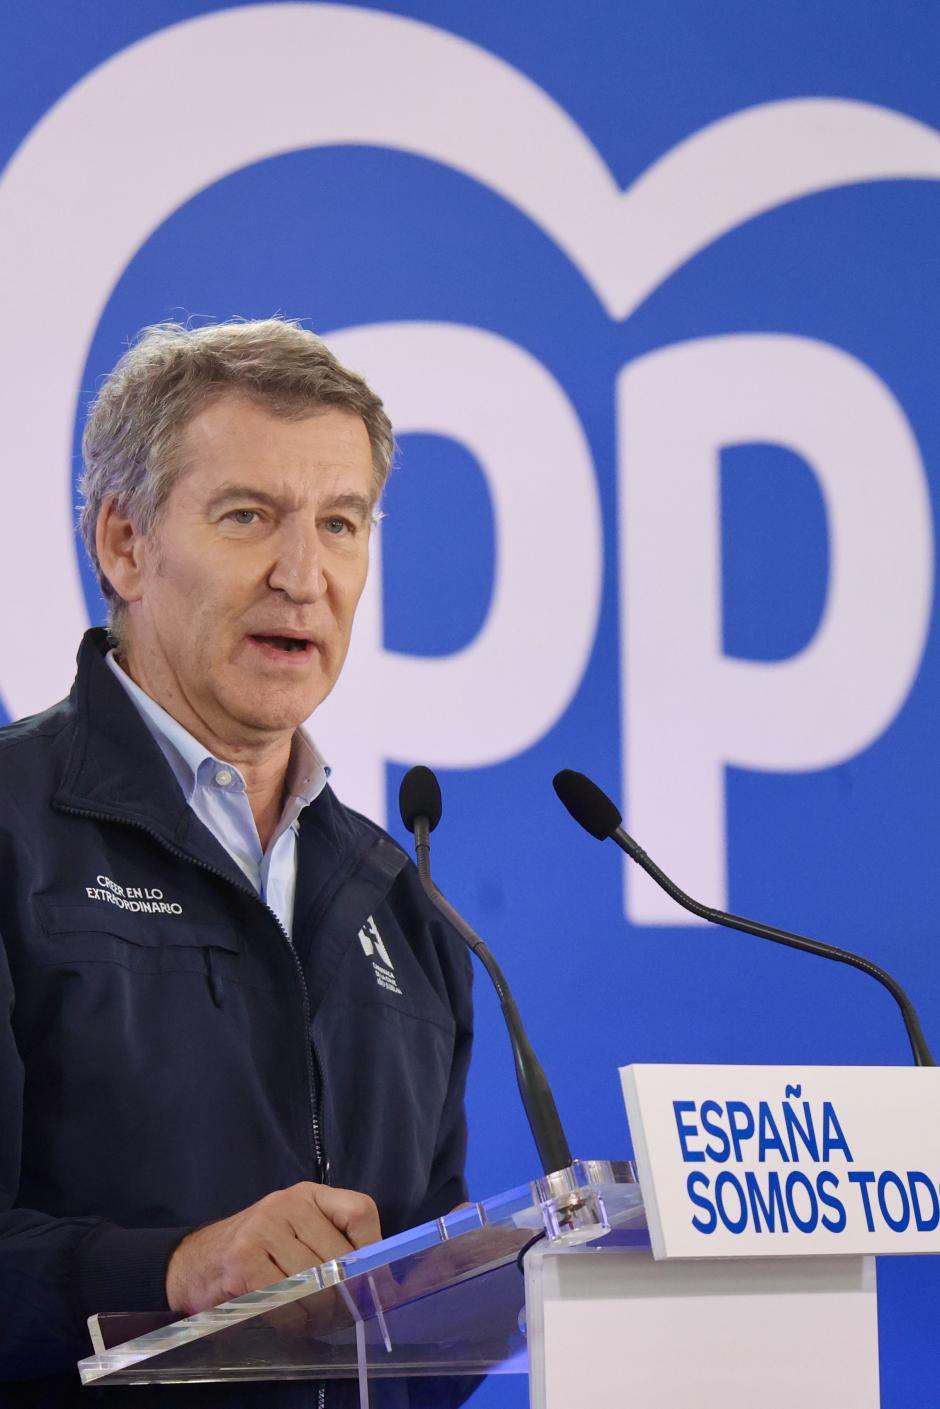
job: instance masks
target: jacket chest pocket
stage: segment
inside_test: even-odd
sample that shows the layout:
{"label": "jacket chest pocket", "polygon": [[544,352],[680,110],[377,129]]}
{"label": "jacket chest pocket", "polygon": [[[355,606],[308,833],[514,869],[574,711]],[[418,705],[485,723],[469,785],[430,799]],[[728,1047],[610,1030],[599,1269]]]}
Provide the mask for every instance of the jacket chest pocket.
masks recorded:
{"label": "jacket chest pocket", "polygon": [[40,917],[47,940],[41,962],[52,966],[79,963],[112,963],[134,972],[151,973],[190,971],[205,975],[211,968],[214,956],[224,969],[233,966],[240,947],[235,932],[226,925],[191,921],[183,914],[124,909],[106,904],[61,904],[39,898]]}

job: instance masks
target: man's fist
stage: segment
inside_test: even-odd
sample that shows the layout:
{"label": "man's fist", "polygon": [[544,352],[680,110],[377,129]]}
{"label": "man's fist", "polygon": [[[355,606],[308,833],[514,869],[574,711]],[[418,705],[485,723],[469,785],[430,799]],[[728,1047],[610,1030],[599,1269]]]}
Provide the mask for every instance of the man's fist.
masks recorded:
{"label": "man's fist", "polygon": [[235,1215],[192,1232],[177,1246],[169,1262],[166,1280],[167,1301],[171,1310],[190,1315],[340,1256],[382,1238],[376,1205],[367,1194],[305,1182],[271,1194]]}

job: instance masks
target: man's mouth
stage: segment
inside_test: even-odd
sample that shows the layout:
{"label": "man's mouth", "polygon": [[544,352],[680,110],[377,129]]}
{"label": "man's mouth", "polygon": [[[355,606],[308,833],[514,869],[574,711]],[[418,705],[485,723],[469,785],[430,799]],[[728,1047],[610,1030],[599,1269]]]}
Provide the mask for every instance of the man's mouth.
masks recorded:
{"label": "man's mouth", "polygon": [[314,648],[314,642],[310,639],[305,637],[252,633],[248,638],[266,650],[278,652],[286,656],[301,656],[310,654]]}

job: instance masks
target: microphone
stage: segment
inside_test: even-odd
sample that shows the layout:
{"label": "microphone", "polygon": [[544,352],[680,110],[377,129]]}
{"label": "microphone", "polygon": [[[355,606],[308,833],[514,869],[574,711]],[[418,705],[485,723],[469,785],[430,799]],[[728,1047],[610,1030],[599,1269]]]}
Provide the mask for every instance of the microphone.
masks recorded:
{"label": "microphone", "polygon": [[437,778],[428,767],[418,766],[409,770],[402,782],[399,795],[400,812],[404,825],[414,836],[419,877],[425,894],[438,911],[453,927],[483,965],[497,992],[512,1048],[519,1090],[544,1173],[549,1174],[568,1168],[572,1163],[569,1147],[546,1076],[526,1033],[518,1008],[500,966],[484,942],[442,895],[431,878],[429,835],[439,822],[442,811],[441,793]]}
{"label": "microphone", "polygon": [[574,819],[598,841],[610,838],[660,886],[677,903],[695,915],[710,922],[854,967],[874,978],[888,990],[900,1008],[916,1066],[936,1066],[912,1002],[898,983],[884,970],[865,958],[845,949],[704,905],[688,896],[657,866],[643,849],[623,828],[621,815],[612,801],[598,786],[584,775],[572,770],[562,770],[553,778],[553,785],[560,800]]}

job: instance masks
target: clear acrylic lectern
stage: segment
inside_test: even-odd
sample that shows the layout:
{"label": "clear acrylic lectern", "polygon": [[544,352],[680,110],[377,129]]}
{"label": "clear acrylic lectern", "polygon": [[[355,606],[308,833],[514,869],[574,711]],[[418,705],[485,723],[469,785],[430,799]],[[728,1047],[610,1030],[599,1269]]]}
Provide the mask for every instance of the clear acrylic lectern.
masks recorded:
{"label": "clear acrylic lectern", "polygon": [[616,1230],[634,1229],[640,1242],[647,1242],[639,1191],[632,1164],[585,1161],[558,1175],[461,1209],[447,1216],[184,1320],[115,1313],[96,1315],[89,1322],[95,1353],[78,1365],[83,1383],[112,1384],[331,1378],[528,1372],[523,1252],[539,1235],[571,1245],[607,1238]]}
{"label": "clear acrylic lectern", "polygon": [[100,1314],[89,1321],[95,1353],[79,1363],[85,1385],[344,1379],[358,1382],[359,1404],[368,1409],[380,1380],[390,1377],[528,1374],[531,1409],[602,1405],[607,1409],[674,1409],[676,1403],[695,1403],[698,1409],[786,1409],[851,1404],[854,1409],[876,1409],[878,1398],[876,1304],[872,1258],[831,1256],[654,1263],[635,1168],[626,1162],[587,1161],[190,1318]]}

